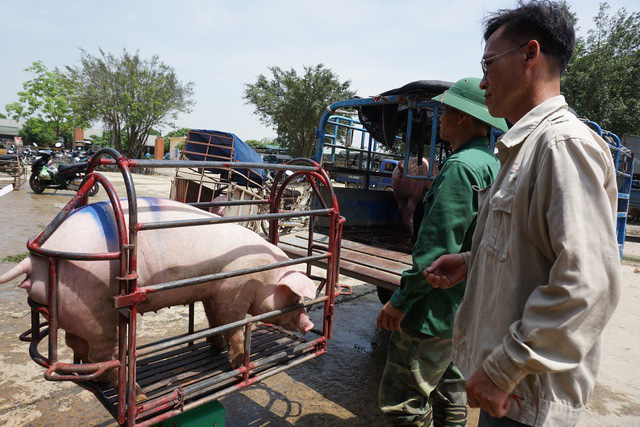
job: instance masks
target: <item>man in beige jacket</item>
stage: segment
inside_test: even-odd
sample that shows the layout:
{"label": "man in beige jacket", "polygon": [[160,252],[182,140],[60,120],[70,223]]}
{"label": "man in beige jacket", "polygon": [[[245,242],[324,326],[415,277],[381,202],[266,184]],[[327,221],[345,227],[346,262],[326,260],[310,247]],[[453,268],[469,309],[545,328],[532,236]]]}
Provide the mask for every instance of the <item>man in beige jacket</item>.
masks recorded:
{"label": "man in beige jacket", "polygon": [[555,425],[574,426],[594,387],[599,363],[602,331],[617,305],[620,291],[619,257],[615,234],[617,191],[615,171],[607,144],[571,114],[560,92],[560,79],[572,54],[574,41],[573,24],[565,5],[546,1],[525,3],[512,10],[502,10],[486,19],[484,36],[486,44],[481,64],[485,75],[480,85],[485,91],[485,102],[492,116],[507,118],[514,125],[497,144],[501,170],[492,186],[479,191],[478,220],[470,252],[439,257],[423,274],[434,287],[449,288],[467,277],[466,293],[454,321],[452,359],[467,379],[467,393],[470,406],[482,408],[479,426]]}

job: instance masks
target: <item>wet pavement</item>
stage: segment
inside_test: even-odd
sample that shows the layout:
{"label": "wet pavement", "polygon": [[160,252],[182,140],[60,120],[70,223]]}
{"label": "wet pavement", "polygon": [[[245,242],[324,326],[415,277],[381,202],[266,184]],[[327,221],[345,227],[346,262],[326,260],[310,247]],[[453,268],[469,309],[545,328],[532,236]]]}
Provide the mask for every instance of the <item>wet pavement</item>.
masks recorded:
{"label": "wet pavement", "polygon": [[[355,294],[340,298],[336,307],[334,337],[329,343],[327,354],[221,399],[226,410],[228,426],[375,426],[384,425],[377,407],[377,391],[386,356],[388,333],[376,330],[375,321],[381,307],[374,287],[343,277],[340,282],[352,285]],[[45,381],[43,377],[44,370],[28,358],[28,344],[18,341],[17,336],[30,327],[30,317],[25,294],[18,279],[0,286],[0,425],[15,426],[37,426],[64,425],[69,427],[93,425],[104,426],[116,425],[114,421],[92,394],[70,383]],[[625,426],[640,425],[640,404],[638,375],[636,365],[640,351],[637,326],[640,319],[632,303],[640,297],[639,276],[633,272],[634,266],[624,265],[623,275],[626,285],[621,306],[605,336],[604,362],[596,389],[580,426]],[[27,239],[41,231],[74,194],[68,190],[54,194],[50,189],[39,195],[32,193],[28,186],[0,198],[0,258],[25,252]],[[184,331],[187,314],[185,308],[179,307],[146,314],[142,317],[139,335],[156,339]],[[171,176],[144,176],[135,174],[138,195],[167,197]],[[116,174],[106,174],[114,183],[119,194],[125,194]],[[631,242],[627,248],[635,256],[640,255],[640,242]],[[318,325],[322,312],[318,309],[310,312],[311,319]],[[197,325],[206,323],[201,307],[197,307]],[[0,261],[0,274],[16,264]],[[472,411],[470,425],[477,425],[477,411]],[[93,200],[107,200],[103,189]]]}

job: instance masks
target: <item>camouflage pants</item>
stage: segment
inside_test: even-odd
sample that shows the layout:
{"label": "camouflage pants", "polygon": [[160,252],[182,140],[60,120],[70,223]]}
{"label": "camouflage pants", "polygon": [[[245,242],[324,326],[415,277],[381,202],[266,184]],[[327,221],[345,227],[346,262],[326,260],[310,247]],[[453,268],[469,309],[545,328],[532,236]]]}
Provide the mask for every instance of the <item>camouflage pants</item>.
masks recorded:
{"label": "camouflage pants", "polygon": [[390,338],[387,360],[379,390],[379,405],[388,422],[395,425],[429,426],[433,417],[434,426],[466,426],[467,413],[465,383],[463,376],[451,361],[451,339],[430,336],[406,329],[400,332],[394,331]]}

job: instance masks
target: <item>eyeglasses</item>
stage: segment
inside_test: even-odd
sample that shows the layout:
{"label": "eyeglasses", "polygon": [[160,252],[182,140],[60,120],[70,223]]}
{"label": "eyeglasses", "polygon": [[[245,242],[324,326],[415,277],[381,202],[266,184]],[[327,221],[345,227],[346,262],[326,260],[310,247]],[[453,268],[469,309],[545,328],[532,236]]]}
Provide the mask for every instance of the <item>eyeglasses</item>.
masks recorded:
{"label": "eyeglasses", "polygon": [[481,59],[481,61],[480,61],[483,74],[486,74],[488,69],[491,65],[497,58],[515,51],[527,45],[529,43],[528,41],[516,47],[502,53],[493,56],[488,58]]}

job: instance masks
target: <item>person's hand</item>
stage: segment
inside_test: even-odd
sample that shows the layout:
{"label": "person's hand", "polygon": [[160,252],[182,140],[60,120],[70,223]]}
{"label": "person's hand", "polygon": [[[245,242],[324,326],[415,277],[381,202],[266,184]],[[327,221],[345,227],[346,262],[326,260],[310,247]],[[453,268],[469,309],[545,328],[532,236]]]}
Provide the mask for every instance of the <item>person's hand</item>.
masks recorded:
{"label": "person's hand", "polygon": [[448,255],[443,255],[433,262],[423,273],[428,283],[429,283],[435,288],[451,288],[466,278],[467,274],[467,268],[461,254],[452,254]]}
{"label": "person's hand", "polygon": [[466,389],[468,402],[470,407],[475,408],[479,407],[493,417],[498,418],[504,417],[508,411],[511,403],[509,393],[505,392],[496,386],[487,375],[482,367],[473,374],[467,383]]}
{"label": "person's hand", "polygon": [[400,331],[401,329],[401,322],[405,314],[397,308],[391,304],[390,301],[385,304],[380,313],[377,319],[377,328],[382,329]]}

